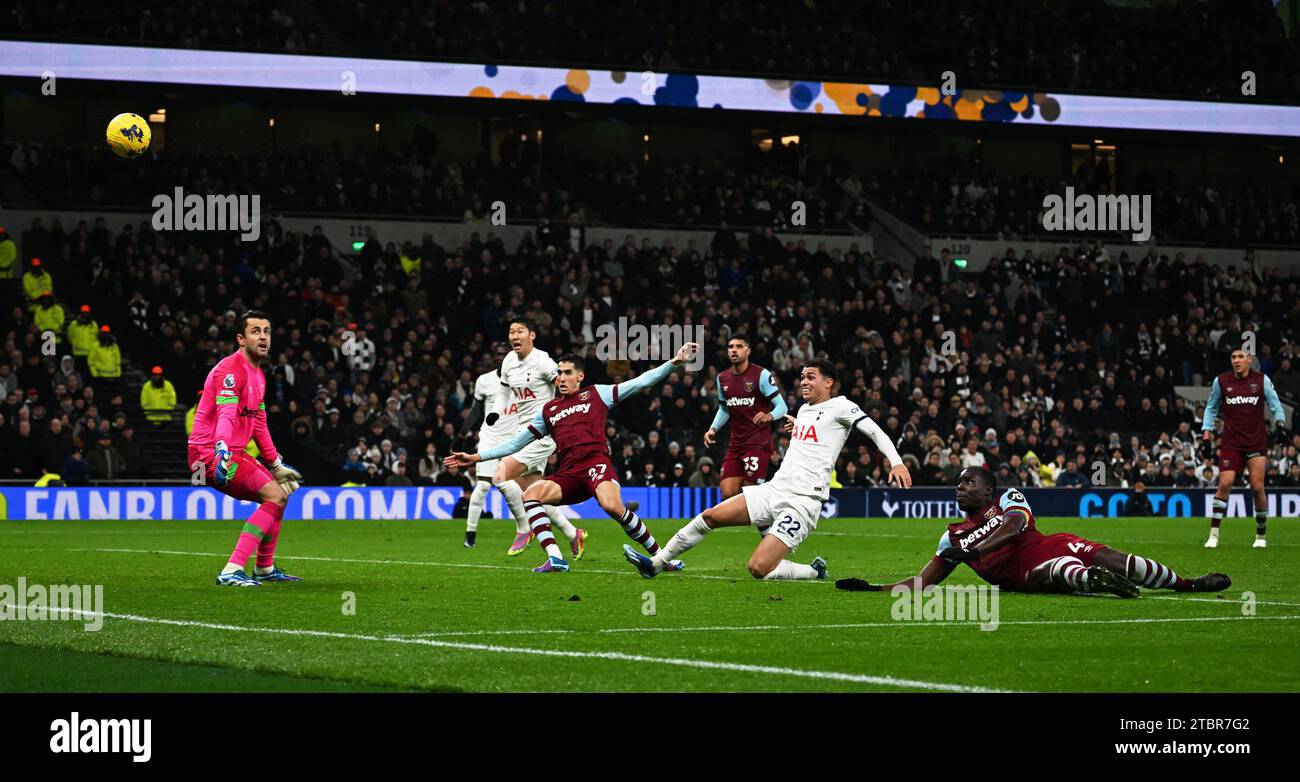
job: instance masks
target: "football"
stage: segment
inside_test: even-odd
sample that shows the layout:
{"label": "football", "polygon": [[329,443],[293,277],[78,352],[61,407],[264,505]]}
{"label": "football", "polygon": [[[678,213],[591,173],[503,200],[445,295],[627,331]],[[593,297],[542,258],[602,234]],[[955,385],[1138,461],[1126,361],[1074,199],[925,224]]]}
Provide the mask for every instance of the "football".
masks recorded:
{"label": "football", "polygon": [[151,138],[150,126],[141,116],[133,113],[123,113],[114,117],[107,126],[106,137],[109,146],[116,155],[129,158],[138,156],[148,149]]}

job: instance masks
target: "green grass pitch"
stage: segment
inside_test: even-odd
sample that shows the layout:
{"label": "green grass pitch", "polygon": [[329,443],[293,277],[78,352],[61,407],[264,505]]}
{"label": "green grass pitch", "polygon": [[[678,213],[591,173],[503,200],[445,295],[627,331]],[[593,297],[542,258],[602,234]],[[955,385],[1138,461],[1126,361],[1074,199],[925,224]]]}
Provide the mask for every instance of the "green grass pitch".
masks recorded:
{"label": "green grass pitch", "polygon": [[[278,564],[307,580],[252,589],[220,588],[212,583],[238,533],[239,522],[0,522],[0,584],[103,584],[105,620],[99,632],[87,632],[83,621],[0,621],[0,691],[933,691],[1300,691],[1295,651],[1300,644],[1300,529],[1292,518],[1272,521],[1269,549],[1252,550],[1253,519],[1226,520],[1220,548],[1206,551],[1203,519],[1043,519],[1043,532],[1067,531],[1158,560],[1191,577],[1216,569],[1232,576],[1234,586],[1217,597],[1144,590],[1142,598],[1001,594],[998,629],[983,632],[976,624],[894,621],[888,593],[846,593],[827,583],[758,582],[744,568],[758,537],[751,528],[717,531],[686,556],[687,572],[643,580],[621,559],[622,531],[610,520],[585,520],[594,538],[569,575],[535,575],[529,570],[542,560],[534,544],[518,559],[504,556],[514,526],[499,520],[483,520],[477,550],[462,548],[463,522],[284,522]],[[820,553],[829,560],[831,579],[854,575],[878,582],[910,576],[928,560],[943,529],[942,520],[825,520],[794,557],[803,562]],[[660,540],[672,535],[682,520],[657,520],[649,525]],[[948,583],[981,583],[964,566]],[[1254,615],[1242,609],[1246,591],[1254,594]]]}

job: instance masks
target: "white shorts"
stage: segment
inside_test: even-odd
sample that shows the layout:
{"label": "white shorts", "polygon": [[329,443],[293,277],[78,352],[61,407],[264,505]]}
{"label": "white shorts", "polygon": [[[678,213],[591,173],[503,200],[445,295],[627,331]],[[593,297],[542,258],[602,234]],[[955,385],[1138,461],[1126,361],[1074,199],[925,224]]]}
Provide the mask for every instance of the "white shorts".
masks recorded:
{"label": "white shorts", "polygon": [[495,471],[500,462],[498,460],[478,461],[475,466],[475,480],[484,481],[492,482]]}
{"label": "white shorts", "polygon": [[816,497],[796,494],[781,490],[768,483],[742,487],[742,491],[751,523],[763,534],[775,536],[793,550],[801,544],[815,528],[821,514],[822,500]]}
{"label": "white shorts", "polygon": [[548,436],[534,441],[511,456],[525,466],[525,470],[521,475],[541,474],[545,473],[548,457],[557,450],[553,438]]}
{"label": "white shorts", "polygon": [[[476,480],[485,480],[491,482],[495,472],[500,463],[499,459],[479,461],[475,466],[475,472]],[[510,438],[497,435],[489,435],[480,430],[478,448],[478,452],[482,453],[507,441]]]}

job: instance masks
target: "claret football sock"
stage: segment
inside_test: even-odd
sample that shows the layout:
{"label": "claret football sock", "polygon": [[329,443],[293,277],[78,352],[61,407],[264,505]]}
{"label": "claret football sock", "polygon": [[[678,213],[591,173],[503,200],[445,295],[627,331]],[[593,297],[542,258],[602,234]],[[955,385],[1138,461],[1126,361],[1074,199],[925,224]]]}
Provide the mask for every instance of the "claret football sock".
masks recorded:
{"label": "claret football sock", "polygon": [[633,511],[625,508],[624,514],[619,521],[627,536],[642,546],[650,556],[655,556],[660,550],[656,541],[645,525]]}
{"label": "claret football sock", "polygon": [[1052,582],[1065,590],[1083,592],[1087,591],[1089,578],[1088,570],[1077,557],[1059,557],[1052,561],[1049,572]]}
{"label": "claret football sock", "polygon": [[563,555],[556,543],[545,508],[541,503],[535,500],[529,500],[524,502],[524,507],[529,523],[538,543],[544,550],[548,556],[563,559]]}
{"label": "claret football sock", "polygon": [[1129,555],[1126,564],[1126,576],[1135,583],[1148,588],[1183,590],[1187,587],[1187,581],[1179,576],[1170,568],[1154,560],[1134,555]]}

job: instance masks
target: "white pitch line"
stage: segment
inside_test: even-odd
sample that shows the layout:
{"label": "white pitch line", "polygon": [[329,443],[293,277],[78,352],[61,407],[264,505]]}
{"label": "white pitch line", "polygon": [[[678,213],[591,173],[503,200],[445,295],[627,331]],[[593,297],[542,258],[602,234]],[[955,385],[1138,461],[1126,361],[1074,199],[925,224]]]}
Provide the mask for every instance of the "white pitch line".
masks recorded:
{"label": "white pitch line", "polygon": [[[301,555],[293,554],[282,557],[285,561],[300,560],[381,565],[399,565],[457,568],[508,570],[518,572],[528,570],[523,566],[516,566],[469,563],[451,563],[427,561],[379,560]],[[65,551],[146,554],[157,554],[213,557],[226,556],[220,553],[149,549],[99,548],[72,548]],[[590,569],[579,566],[574,572],[625,576],[638,575],[630,566],[625,570],[614,570]],[[741,575],[733,576],[711,575],[703,573],[693,573],[688,569],[684,574],[690,574],[691,579],[706,579],[736,581],[741,579]],[[791,582],[781,583],[818,583],[814,581],[804,582]]]}
{"label": "white pitch line", "polygon": [[[379,560],[301,555],[287,555],[284,560],[298,559],[316,561],[381,565],[399,565],[481,569],[510,570],[520,572],[522,568],[502,565],[467,563],[449,563],[425,561]],[[220,553],[149,549],[100,548],[74,548],[70,549],[49,549],[65,551],[145,554],[159,554],[209,557],[222,556]],[[1239,606],[1241,602],[1234,600],[1220,600],[1212,598],[1196,598],[1171,595],[1147,595],[1143,599],[1192,601]],[[683,578],[737,581],[744,580],[738,575],[734,577],[691,572],[684,571]],[[617,575],[634,575],[633,571],[589,569],[582,568],[572,572]],[[1300,606],[1300,603],[1292,602],[1256,600],[1255,605]],[[782,584],[824,584],[830,582],[808,581],[783,581]],[[1078,595],[1090,597],[1101,595]]]}
{"label": "white pitch line", "polygon": [[[966,622],[950,621],[904,621],[791,625],[654,627],[606,628],[587,630],[549,629],[476,630],[472,631],[434,631],[403,636],[413,638],[512,635],[517,634],[590,634],[680,632],[791,631],[802,631],[824,629],[857,629],[913,627],[978,627],[980,623],[976,620]],[[1190,622],[1227,621],[1254,619],[1285,621],[1300,620],[1300,615],[1277,616],[1176,617],[1162,618],[1136,618],[1105,620],[1042,620],[1000,621],[996,625],[1062,625],[1133,624]]]}
{"label": "white pitch line", "polygon": [[254,634],[272,634],[412,645],[467,651],[583,659],[595,659],[763,674],[937,691],[968,693],[1013,692],[992,688],[880,676],[684,658],[657,657],[617,652],[558,650],[445,641],[389,635],[384,636],[301,629],[256,627],[172,619],[76,609],[62,609],[65,613],[78,615],[84,618],[101,617],[133,622]]}
{"label": "white pitch line", "polygon": [[[1168,600],[1175,600],[1187,602],[1198,602],[1227,605],[1235,607],[1241,607],[1243,600],[1230,598],[1218,599],[1207,597],[1185,597],[1174,595],[1148,595],[1143,595],[1143,599]],[[1300,606],[1300,602],[1274,601],[1265,601],[1257,600],[1253,602],[1258,605],[1293,606]]]}

